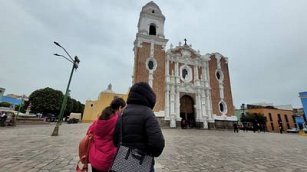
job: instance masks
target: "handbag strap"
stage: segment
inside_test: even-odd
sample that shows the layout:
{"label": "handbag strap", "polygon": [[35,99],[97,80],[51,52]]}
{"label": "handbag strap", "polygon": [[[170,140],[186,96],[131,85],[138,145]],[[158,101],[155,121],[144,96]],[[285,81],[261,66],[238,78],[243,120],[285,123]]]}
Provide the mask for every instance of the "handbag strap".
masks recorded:
{"label": "handbag strap", "polygon": [[120,118],[121,119],[120,124],[120,135],[119,133],[120,137],[120,145],[122,145],[122,141],[123,131],[123,113],[122,111]]}

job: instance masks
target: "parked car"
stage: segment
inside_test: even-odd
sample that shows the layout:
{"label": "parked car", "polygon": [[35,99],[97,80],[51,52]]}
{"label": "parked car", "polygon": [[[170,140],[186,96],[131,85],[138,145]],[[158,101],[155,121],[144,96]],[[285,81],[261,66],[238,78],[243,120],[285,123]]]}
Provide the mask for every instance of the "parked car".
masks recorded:
{"label": "parked car", "polygon": [[67,122],[68,124],[77,123],[80,121],[81,121],[81,113],[72,113],[66,118],[68,118]]}
{"label": "parked car", "polygon": [[292,129],[287,129],[287,132],[290,133],[299,133],[299,129],[295,128],[290,128]]}
{"label": "parked car", "polygon": [[303,130],[306,134],[307,132],[307,128],[303,128]]}
{"label": "parked car", "polygon": [[69,119],[67,121],[68,124],[78,123],[79,121],[79,119],[73,118]]}
{"label": "parked car", "polygon": [[48,113],[49,114],[45,114],[44,117],[45,117],[47,122],[55,122],[56,120],[56,116],[54,114]]}

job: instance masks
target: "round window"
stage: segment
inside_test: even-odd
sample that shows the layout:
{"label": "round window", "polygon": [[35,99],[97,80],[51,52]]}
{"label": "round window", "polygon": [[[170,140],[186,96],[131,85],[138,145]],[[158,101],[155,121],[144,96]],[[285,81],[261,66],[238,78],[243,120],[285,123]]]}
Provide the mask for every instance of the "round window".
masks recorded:
{"label": "round window", "polygon": [[156,70],[157,66],[157,60],[156,62],[155,58],[151,57],[149,59],[148,57],[145,63],[146,69],[152,72]]}
{"label": "round window", "polygon": [[149,60],[147,66],[148,64],[148,68],[151,70],[153,70],[154,66],[154,62],[151,60]]}
{"label": "round window", "polygon": [[224,112],[224,107],[223,103],[220,103],[219,106],[221,112]]}
{"label": "round window", "polygon": [[227,112],[227,106],[225,102],[224,101],[220,101],[219,104],[219,110],[222,114],[226,114]]}
{"label": "round window", "polygon": [[220,73],[218,71],[217,74],[216,74],[219,81],[220,77]]}
{"label": "round window", "polygon": [[216,70],[216,76],[217,80],[223,80],[223,75],[222,71],[218,70],[217,72]]}

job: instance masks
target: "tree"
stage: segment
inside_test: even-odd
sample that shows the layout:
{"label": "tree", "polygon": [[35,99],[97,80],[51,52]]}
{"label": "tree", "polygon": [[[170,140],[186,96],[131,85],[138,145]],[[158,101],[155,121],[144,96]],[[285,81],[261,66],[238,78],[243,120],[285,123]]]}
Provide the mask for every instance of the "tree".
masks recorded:
{"label": "tree", "polygon": [[78,109],[78,104],[76,100],[75,99],[71,99],[72,103],[72,112],[79,112],[77,111]]}
{"label": "tree", "polygon": [[72,101],[72,100],[69,95],[67,98],[66,108],[65,109],[64,116],[69,116],[72,111],[73,106]]}
{"label": "tree", "polygon": [[29,95],[29,100],[31,103],[31,112],[36,113],[41,113],[45,114],[48,113],[52,113],[56,115],[58,115],[63,98],[63,94],[61,91],[52,89],[52,88],[47,87],[47,88],[37,90],[31,93],[30,97]]}
{"label": "tree", "polygon": [[0,107],[10,107],[12,105],[10,103],[6,102],[0,102]]}
{"label": "tree", "polygon": [[83,115],[84,107],[85,105],[78,101],[78,113],[82,113]]}
{"label": "tree", "polygon": [[[29,101],[25,103],[22,107],[25,110],[28,106],[30,102],[31,104],[31,112],[34,113],[41,113],[45,114],[50,113],[54,114],[57,116],[59,114],[63,99],[64,95],[60,90],[56,90],[48,87],[46,88],[40,89],[33,91],[29,97]],[[83,113],[84,105],[82,104],[78,101],[68,96],[67,101],[66,107],[64,113],[64,117],[69,115],[71,112],[82,113]]]}
{"label": "tree", "polygon": [[247,122],[254,123],[256,122],[260,124],[266,124],[266,120],[267,120],[265,116],[263,114],[259,113],[246,113],[246,115],[242,115],[241,120],[243,122]]}

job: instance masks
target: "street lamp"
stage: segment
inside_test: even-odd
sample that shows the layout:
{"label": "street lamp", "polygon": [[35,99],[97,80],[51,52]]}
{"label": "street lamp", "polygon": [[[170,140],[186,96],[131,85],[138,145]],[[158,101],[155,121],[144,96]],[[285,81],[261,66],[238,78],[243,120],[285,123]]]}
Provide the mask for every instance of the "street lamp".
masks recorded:
{"label": "street lamp", "polygon": [[66,50],[66,49],[59,44],[60,43],[54,42],[54,44],[62,48],[69,57],[68,59],[66,56],[58,54],[53,54],[56,56],[60,56],[64,58],[73,64],[70,76],[66,90],[61,107],[59,117],[58,115],[58,120],[51,136],[58,136],[58,133],[59,127],[61,124],[65,108],[66,108],[67,99],[69,90],[69,88],[72,76],[73,76],[74,69],[77,69],[80,62],[79,58],[76,56],[75,55],[74,60],[70,55]]}
{"label": "street lamp", "polygon": [[21,111],[21,106],[22,106],[24,102],[24,98],[25,96],[24,94],[21,98],[21,102],[20,102],[16,116],[16,120],[18,116],[20,111]]}

